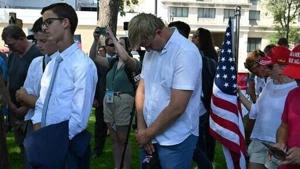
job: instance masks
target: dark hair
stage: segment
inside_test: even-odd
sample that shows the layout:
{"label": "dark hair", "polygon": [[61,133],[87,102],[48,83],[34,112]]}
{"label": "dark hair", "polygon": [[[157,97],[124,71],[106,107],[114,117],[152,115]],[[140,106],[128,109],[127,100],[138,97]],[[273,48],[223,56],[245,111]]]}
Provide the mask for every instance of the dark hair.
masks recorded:
{"label": "dark hair", "polygon": [[202,28],[198,28],[196,31],[195,36],[197,36],[199,40],[199,44],[198,48],[202,51],[205,56],[214,59],[216,62],[218,59],[218,55],[214,47],[211,34],[209,30]]}
{"label": "dark hair", "polygon": [[288,41],[287,39],[282,37],[283,38],[279,38],[277,44],[281,46],[285,46],[288,47],[289,46]]}
{"label": "dark hair", "polygon": [[170,23],[169,23],[168,27],[176,27],[180,34],[187,38],[189,37],[190,30],[190,26],[186,23],[181,21],[175,21]]}
{"label": "dark hair", "polygon": [[3,29],[2,36],[2,40],[6,41],[8,39],[6,38],[11,38],[17,40],[21,38],[26,38],[26,34],[24,32],[19,26],[12,24],[13,25],[9,25]]}
{"label": "dark hair", "polygon": [[42,28],[43,20],[41,16],[40,18],[39,18],[35,21],[31,30],[33,33],[42,32]]}
{"label": "dark hair", "polygon": [[100,46],[99,45],[98,50],[101,48],[104,49],[105,53],[106,51],[106,50],[105,46]]}
{"label": "dark hair", "polygon": [[277,45],[274,44],[270,44],[266,46],[263,51],[264,51],[265,55],[271,54],[270,53],[272,49],[273,48]]}
{"label": "dark hair", "polygon": [[45,11],[51,10],[54,13],[59,17],[63,18],[67,18],[69,20],[71,27],[71,32],[73,35],[77,27],[78,22],[78,18],[76,13],[73,7],[66,3],[55,3],[53,4],[52,4],[43,8],[41,12],[42,15]]}
{"label": "dark hair", "polygon": [[105,44],[107,47],[109,40],[111,40],[110,36],[109,38],[108,36],[105,40]]}

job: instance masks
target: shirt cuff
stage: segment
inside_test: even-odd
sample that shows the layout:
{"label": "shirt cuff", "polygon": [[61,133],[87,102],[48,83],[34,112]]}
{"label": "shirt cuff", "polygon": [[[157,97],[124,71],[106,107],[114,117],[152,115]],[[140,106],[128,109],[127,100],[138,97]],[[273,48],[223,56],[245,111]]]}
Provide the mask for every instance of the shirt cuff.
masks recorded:
{"label": "shirt cuff", "polygon": [[42,118],[40,113],[35,113],[33,117],[31,119],[33,124],[41,123],[41,118]]}

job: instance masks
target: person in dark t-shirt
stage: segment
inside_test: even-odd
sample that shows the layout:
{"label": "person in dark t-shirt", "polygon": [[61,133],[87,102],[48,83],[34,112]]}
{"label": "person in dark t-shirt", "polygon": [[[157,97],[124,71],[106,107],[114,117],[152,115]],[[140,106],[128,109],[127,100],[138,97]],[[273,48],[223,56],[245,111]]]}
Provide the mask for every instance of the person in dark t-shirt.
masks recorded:
{"label": "person in dark t-shirt", "polygon": [[32,60],[36,57],[42,55],[35,45],[27,40],[24,32],[21,28],[16,25],[9,25],[3,29],[2,36],[2,40],[4,40],[5,44],[9,49],[10,53],[8,57],[8,84],[7,84],[9,95],[8,102],[8,106],[10,114],[10,120],[14,130],[15,137],[16,143],[20,146],[22,154],[24,153],[23,146],[23,141],[25,134],[26,125],[24,123],[24,117],[27,111],[27,107],[22,107],[16,100],[16,92],[24,83],[27,73],[28,68]]}

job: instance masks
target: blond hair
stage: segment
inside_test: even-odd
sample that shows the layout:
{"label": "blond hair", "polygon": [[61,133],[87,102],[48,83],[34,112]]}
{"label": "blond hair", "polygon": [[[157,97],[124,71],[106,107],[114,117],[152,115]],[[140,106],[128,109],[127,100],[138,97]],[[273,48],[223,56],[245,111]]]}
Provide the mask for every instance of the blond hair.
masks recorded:
{"label": "blond hair", "polygon": [[132,18],[128,26],[128,35],[130,44],[133,48],[137,48],[143,42],[153,41],[155,34],[155,30],[164,28],[165,26],[164,22],[159,18],[152,14],[141,13]]}

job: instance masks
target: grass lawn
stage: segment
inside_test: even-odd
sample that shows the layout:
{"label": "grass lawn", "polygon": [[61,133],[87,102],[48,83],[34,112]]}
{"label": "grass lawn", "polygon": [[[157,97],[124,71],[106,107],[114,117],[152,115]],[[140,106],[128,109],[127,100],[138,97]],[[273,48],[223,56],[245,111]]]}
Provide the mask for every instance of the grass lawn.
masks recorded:
{"label": "grass lawn", "polygon": [[[112,146],[111,142],[110,137],[107,137],[105,148],[103,153],[100,157],[91,159],[91,169],[112,169],[114,168],[113,163],[112,150]],[[14,138],[12,133],[8,133],[7,142],[9,150],[9,157],[11,169],[21,169],[23,168],[22,163],[22,159],[20,155],[20,150],[16,145],[14,141]],[[132,169],[138,169],[139,167],[139,150],[136,144],[134,135],[132,132],[130,138],[130,143],[132,147]],[[217,146],[215,156],[215,169],[225,169],[226,167],[225,161],[223,155],[222,149],[219,143]],[[92,134],[94,130],[95,117],[92,113],[89,123],[88,129]],[[92,140],[92,145],[94,142],[94,140]]]}

